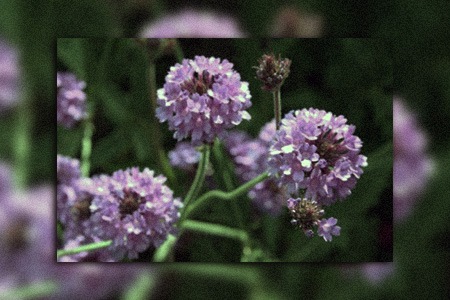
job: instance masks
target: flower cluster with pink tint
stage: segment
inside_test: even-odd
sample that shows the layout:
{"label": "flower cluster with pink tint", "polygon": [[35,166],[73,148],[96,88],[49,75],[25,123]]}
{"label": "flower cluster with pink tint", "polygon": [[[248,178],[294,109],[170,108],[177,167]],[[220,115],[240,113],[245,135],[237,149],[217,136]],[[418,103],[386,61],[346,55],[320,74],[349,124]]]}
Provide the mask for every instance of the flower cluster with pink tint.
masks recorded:
{"label": "flower cluster with pink tint", "polygon": [[222,60],[212,57],[196,56],[194,60],[184,59],[182,63],[171,67],[165,81],[164,87],[157,91],[158,98],[156,114],[161,123],[167,121],[170,130],[174,131],[174,138],[181,140],[190,137],[193,145],[199,145],[203,143],[212,143],[215,137],[222,137],[225,130],[240,124],[243,119],[249,120],[251,115],[246,111],[251,105],[251,97],[248,87],[248,83],[241,81],[241,77],[233,68],[233,64],[226,59]]}
{"label": "flower cluster with pink tint", "polygon": [[398,97],[394,97],[393,110],[394,121],[393,126],[394,134],[394,171],[393,175],[394,189],[394,221],[400,221],[409,215],[414,206],[415,202],[422,192],[433,169],[432,161],[426,152],[427,143],[427,139],[424,132],[417,122],[417,118],[405,105],[403,100]]}
{"label": "flower cluster with pink tint", "polygon": [[234,18],[225,15],[207,11],[186,10],[175,14],[165,16],[145,26],[139,35],[144,38],[227,38],[237,38],[245,36]]}
{"label": "flower cluster with pink tint", "polygon": [[335,116],[331,112],[311,108],[289,112],[282,121],[280,126],[270,147],[269,166],[269,173],[278,181],[280,186],[287,186],[289,193],[305,192],[303,196],[316,202],[321,205],[331,205],[339,199],[343,199],[350,195],[358,180],[363,172],[362,167],[367,166],[367,158],[363,155],[359,154],[362,146],[362,141],[353,134],[356,126],[346,124],[347,120],[342,116]]}
{"label": "flower cluster with pink tint", "polygon": [[86,86],[85,82],[78,80],[74,74],[63,72],[57,72],[57,123],[67,128],[72,128],[79,122],[87,117],[86,106],[86,93],[83,91]]}

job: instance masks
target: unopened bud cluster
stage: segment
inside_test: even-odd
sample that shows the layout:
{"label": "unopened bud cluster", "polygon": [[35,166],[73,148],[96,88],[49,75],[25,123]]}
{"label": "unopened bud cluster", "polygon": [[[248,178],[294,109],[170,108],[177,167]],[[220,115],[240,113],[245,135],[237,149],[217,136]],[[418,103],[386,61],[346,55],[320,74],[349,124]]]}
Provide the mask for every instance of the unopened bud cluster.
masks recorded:
{"label": "unopened bud cluster", "polygon": [[257,78],[263,82],[262,89],[268,91],[273,92],[279,89],[284,82],[284,80],[289,76],[290,70],[291,60],[286,58],[282,60],[280,56],[276,57],[275,55],[271,54],[268,55],[264,54],[258,61],[260,66],[254,67],[257,69],[256,74]]}

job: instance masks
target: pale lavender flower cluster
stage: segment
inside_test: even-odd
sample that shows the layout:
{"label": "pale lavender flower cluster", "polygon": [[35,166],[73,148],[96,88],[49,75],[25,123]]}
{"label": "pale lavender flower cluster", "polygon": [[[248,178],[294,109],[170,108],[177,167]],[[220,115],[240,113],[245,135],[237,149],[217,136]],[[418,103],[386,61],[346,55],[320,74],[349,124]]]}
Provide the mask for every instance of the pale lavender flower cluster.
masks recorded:
{"label": "pale lavender flower cluster", "polygon": [[185,142],[180,142],[176,144],[175,149],[169,152],[168,156],[171,165],[177,168],[187,171],[194,171],[194,165],[198,163],[200,159],[200,152],[196,150],[196,149],[191,143]]}
{"label": "pale lavender flower cluster", "polygon": [[141,172],[137,167],[114,172],[112,176],[102,175],[89,178],[81,178],[71,183],[75,194],[58,213],[58,218],[65,227],[64,234],[65,248],[69,249],[84,243],[90,243],[99,241],[112,240],[113,244],[109,247],[92,254],[82,253],[76,256],[62,259],[61,261],[93,260],[102,261],[118,261],[126,257],[132,259],[137,258],[139,253],[144,251],[152,246],[157,247],[162,244],[169,233],[175,233],[174,225],[179,217],[179,209],[183,205],[178,198],[173,199],[173,192],[164,184],[167,179],[163,176],[155,176],[153,171],[146,168]]}
{"label": "pale lavender flower cluster", "polygon": [[19,82],[20,70],[18,56],[16,49],[14,48],[2,38],[0,36],[0,112],[1,112],[17,103],[19,96]]}
{"label": "pale lavender flower cluster", "polygon": [[188,9],[175,14],[165,16],[143,27],[139,36],[146,38],[229,38],[237,38],[245,36],[236,21],[231,17],[208,11],[199,11]]}
{"label": "pale lavender flower cluster", "polygon": [[83,91],[86,86],[85,82],[78,80],[74,74],[63,72],[57,72],[57,123],[67,128],[72,128],[79,122],[87,117],[86,106],[86,93]]}
{"label": "pale lavender flower cluster", "polygon": [[415,202],[424,188],[433,169],[433,163],[426,153],[427,139],[423,131],[418,124],[416,116],[406,107],[402,99],[398,97],[394,97],[393,109],[394,121],[393,127],[394,133],[394,171],[393,175],[394,187],[394,221],[401,221],[410,214]]}
{"label": "pale lavender flower cluster", "polygon": [[[224,140],[224,144],[228,152],[232,158],[235,165],[235,172],[239,179],[244,182],[249,181],[267,170],[268,166],[267,162],[269,145],[271,140],[275,134],[275,121],[273,120],[265,125],[262,129],[258,138],[253,139],[244,132],[236,131],[230,132]],[[279,215],[288,197],[286,190],[279,187],[273,179],[269,178],[264,181],[259,183],[249,191],[248,195],[256,207],[261,211],[269,214],[275,216]]]}
{"label": "pale lavender flower cluster", "polygon": [[175,131],[174,138],[180,140],[190,137],[193,145],[199,145],[203,143],[212,143],[216,136],[222,137],[225,130],[240,124],[241,120],[251,118],[246,110],[251,106],[250,95],[247,82],[241,81],[241,77],[233,68],[233,64],[226,59],[222,60],[212,57],[196,56],[194,60],[184,59],[182,63],[171,67],[166,79],[165,87],[158,90],[158,107],[155,113],[161,122],[168,121],[169,129]]}
{"label": "pale lavender flower cluster", "polygon": [[305,191],[303,196],[316,202],[321,205],[330,205],[338,200],[349,196],[357,181],[363,172],[362,167],[367,166],[367,157],[359,154],[363,142],[354,134],[355,126],[346,124],[347,120],[342,116],[337,117],[330,112],[311,108],[291,112],[282,120],[280,130],[276,133],[275,138],[271,145],[269,158],[270,174],[279,181],[279,186],[287,186],[289,193],[296,193],[300,190]]}

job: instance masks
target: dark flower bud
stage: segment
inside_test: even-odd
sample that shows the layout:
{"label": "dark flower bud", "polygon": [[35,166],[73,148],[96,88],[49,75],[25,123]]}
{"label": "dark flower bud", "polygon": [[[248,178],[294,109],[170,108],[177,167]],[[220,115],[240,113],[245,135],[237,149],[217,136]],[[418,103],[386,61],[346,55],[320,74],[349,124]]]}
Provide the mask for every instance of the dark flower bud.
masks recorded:
{"label": "dark flower bud", "polygon": [[262,89],[268,91],[273,92],[279,89],[284,82],[284,80],[288,77],[290,70],[291,60],[286,58],[282,60],[280,56],[276,57],[272,54],[267,55],[265,53],[258,61],[260,66],[254,67],[257,69],[256,73],[256,77],[263,82]]}

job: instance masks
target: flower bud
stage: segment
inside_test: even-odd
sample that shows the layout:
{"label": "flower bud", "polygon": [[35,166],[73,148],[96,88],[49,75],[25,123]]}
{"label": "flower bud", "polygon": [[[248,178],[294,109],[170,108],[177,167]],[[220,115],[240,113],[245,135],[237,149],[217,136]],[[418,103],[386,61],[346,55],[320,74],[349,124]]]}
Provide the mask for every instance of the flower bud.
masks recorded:
{"label": "flower bud", "polygon": [[262,89],[268,91],[273,92],[277,90],[281,87],[285,80],[288,76],[290,71],[291,60],[287,59],[281,59],[280,54],[277,59],[274,54],[264,54],[258,61],[260,66],[254,67],[257,69],[256,73],[256,77],[263,82]]}

